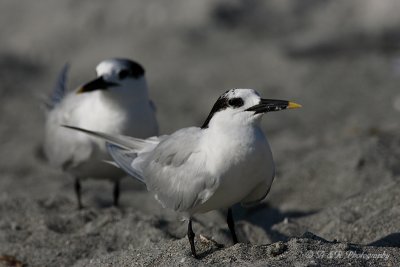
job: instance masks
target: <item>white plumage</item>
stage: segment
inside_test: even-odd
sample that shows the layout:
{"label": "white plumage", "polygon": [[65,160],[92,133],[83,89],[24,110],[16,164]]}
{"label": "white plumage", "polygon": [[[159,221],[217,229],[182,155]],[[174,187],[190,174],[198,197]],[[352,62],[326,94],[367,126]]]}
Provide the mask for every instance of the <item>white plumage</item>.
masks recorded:
{"label": "white plumage", "polygon": [[118,180],[125,175],[121,170],[102,161],[111,159],[106,150],[105,141],[61,127],[61,125],[66,124],[116,135],[123,134],[143,138],[158,135],[158,126],[153,105],[149,99],[146,81],[143,68],[137,63],[126,59],[112,59],[103,61],[96,68],[98,78],[88,83],[79,90],[65,93],[65,84],[66,68],[60,78],[63,82],[58,82],[48,107],[44,144],[44,151],[50,163],[55,166],[61,168],[75,177],[77,182],[76,187],[80,207],[80,180],[85,178],[108,179],[116,183],[114,199],[114,204],[118,204]]}

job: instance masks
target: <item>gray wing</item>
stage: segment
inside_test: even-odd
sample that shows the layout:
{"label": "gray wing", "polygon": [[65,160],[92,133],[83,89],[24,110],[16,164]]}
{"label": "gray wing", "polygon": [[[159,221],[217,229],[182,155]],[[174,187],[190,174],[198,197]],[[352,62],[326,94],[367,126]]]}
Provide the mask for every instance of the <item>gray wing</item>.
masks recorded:
{"label": "gray wing", "polygon": [[149,153],[157,146],[159,142],[167,137],[166,135],[158,137],[152,137],[145,139],[140,139],[129,137],[124,136],[131,147],[130,148],[124,147],[117,143],[116,142],[112,143],[107,139],[107,149],[109,153],[117,165],[126,172],[130,175],[142,182],[145,183],[145,179],[142,170],[142,164],[146,158]]}
{"label": "gray wing", "polygon": [[59,74],[57,78],[56,83],[52,91],[52,92],[44,104],[47,109],[47,110],[51,110],[60,103],[65,96],[67,92],[66,84],[68,72],[69,70],[69,65],[67,62],[63,67]]}
{"label": "gray wing", "polygon": [[201,138],[201,129],[193,127],[180,130],[169,136],[155,137],[143,140],[134,138],[123,137],[124,140],[119,139],[123,136],[110,136],[106,134],[84,130],[74,127],[67,127],[77,130],[105,139],[108,143],[108,150],[115,161],[121,168],[131,175],[145,183],[149,191],[154,192],[157,199],[166,207],[179,211],[189,211],[197,205],[203,203],[210,198],[218,187],[219,179],[208,172],[206,164],[206,156],[205,152],[201,150],[200,144]]}
{"label": "gray wing", "polygon": [[145,183],[142,171],[140,169],[136,169],[131,166],[133,161],[137,156],[137,152],[129,151],[111,143],[107,143],[107,149],[109,153],[117,165],[119,167],[125,171],[125,172],[134,177],[143,183]]}
{"label": "gray wing", "polygon": [[158,200],[166,207],[179,211],[189,211],[197,205],[203,203],[210,198],[218,187],[219,179],[207,171],[206,160],[206,152],[202,150],[200,145],[202,134],[199,128],[192,127],[183,129],[164,139],[153,151],[145,153],[136,158],[132,165],[134,167],[142,170],[148,190],[154,192]]}

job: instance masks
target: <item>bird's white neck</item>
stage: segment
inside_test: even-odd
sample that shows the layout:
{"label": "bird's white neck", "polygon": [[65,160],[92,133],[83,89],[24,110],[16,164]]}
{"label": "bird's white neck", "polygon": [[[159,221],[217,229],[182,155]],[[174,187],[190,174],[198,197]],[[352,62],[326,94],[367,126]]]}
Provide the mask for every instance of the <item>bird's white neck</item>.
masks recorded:
{"label": "bird's white neck", "polygon": [[138,107],[149,106],[150,102],[147,89],[145,83],[142,87],[136,88],[114,88],[104,91],[100,91],[100,97],[102,102],[109,106],[116,108],[121,108],[125,109],[134,107],[134,106]]}

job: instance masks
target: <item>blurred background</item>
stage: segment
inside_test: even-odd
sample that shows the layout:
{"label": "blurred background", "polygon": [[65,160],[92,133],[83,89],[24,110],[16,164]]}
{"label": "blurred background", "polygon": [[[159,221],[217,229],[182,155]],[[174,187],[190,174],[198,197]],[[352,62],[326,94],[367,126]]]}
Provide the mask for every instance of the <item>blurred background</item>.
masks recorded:
{"label": "blurred background", "polygon": [[[230,88],[254,88],[264,97],[292,100],[303,105],[302,109],[268,114],[263,120],[262,125],[270,141],[277,167],[277,177],[264,204],[249,211],[237,208],[237,218],[259,226],[272,241],[271,226],[285,219],[310,215],[329,207],[337,206],[348,198],[398,181],[400,152],[399,124],[400,106],[400,0],[305,0],[301,1],[279,0],[229,0],[114,1],[42,0],[33,2],[18,0],[3,0],[0,4],[0,175],[0,194],[2,201],[12,198],[40,199],[63,196],[74,202],[72,180],[47,166],[40,158],[40,146],[43,135],[44,116],[40,106],[40,96],[50,92],[63,65],[68,61],[71,65],[68,87],[72,89],[95,77],[95,66],[104,58],[125,57],[139,61],[145,68],[151,96],[157,106],[161,133],[167,134],[184,127],[201,125],[219,95]],[[145,213],[163,212],[141,186],[126,178],[121,198],[122,207],[138,209]],[[111,186],[100,182],[84,183],[84,202],[88,206],[101,207],[111,202]],[[98,189],[103,187],[106,193],[100,195]]]}

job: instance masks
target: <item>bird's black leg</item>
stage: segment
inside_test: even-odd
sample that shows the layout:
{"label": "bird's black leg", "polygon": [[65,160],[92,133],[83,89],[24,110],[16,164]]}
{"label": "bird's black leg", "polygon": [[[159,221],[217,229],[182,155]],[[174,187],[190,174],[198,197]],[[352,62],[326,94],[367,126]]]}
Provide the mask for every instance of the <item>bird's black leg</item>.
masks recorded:
{"label": "bird's black leg", "polygon": [[232,239],[234,244],[238,243],[237,237],[235,231],[235,227],[233,218],[232,213],[232,209],[230,208],[228,209],[227,218],[227,222],[229,229],[231,233]]}
{"label": "bird's black leg", "polygon": [[79,178],[75,178],[75,180],[74,187],[77,199],[78,205],[78,209],[82,209],[83,207],[81,201],[81,187],[80,180]]}
{"label": "bird's black leg", "polygon": [[190,243],[192,255],[196,258],[197,258],[197,257],[194,241],[195,233],[193,232],[192,225],[192,220],[190,217],[188,225],[188,230],[187,235]]}
{"label": "bird's black leg", "polygon": [[113,199],[113,204],[116,208],[119,204],[120,187],[120,183],[119,180],[118,180],[114,182]]}

